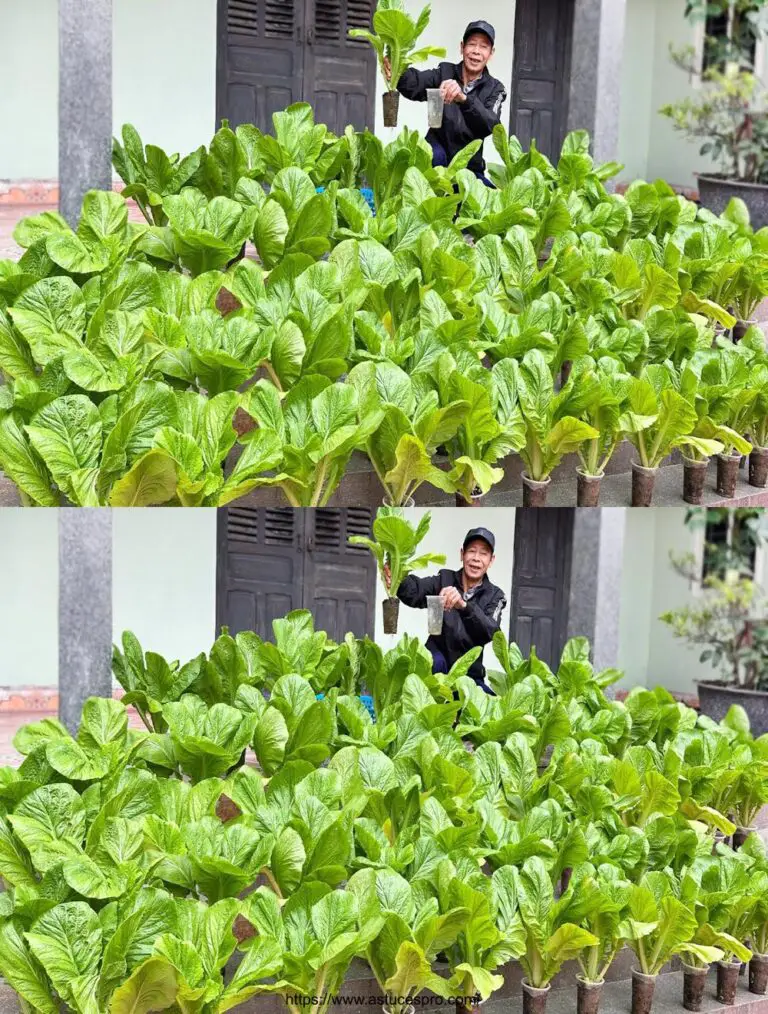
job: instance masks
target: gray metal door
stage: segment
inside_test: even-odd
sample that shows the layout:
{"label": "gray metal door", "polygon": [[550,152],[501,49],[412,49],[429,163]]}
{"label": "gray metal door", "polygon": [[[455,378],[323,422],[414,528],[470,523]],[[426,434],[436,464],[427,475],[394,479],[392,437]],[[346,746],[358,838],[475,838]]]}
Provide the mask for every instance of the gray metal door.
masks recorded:
{"label": "gray metal door", "polygon": [[341,133],[349,123],[361,130],[374,125],[376,78],[376,59],[371,47],[364,43],[347,39],[348,28],[370,27],[375,0],[218,0],[217,85],[217,120],[228,118],[232,126],[251,122],[264,131],[272,131],[272,114],[295,102],[306,101],[313,105],[317,122],[324,123],[335,133]]}
{"label": "gray metal door", "polygon": [[510,639],[516,642],[526,656],[534,646],[537,656],[551,666],[557,664],[567,638],[567,632],[573,526],[573,508],[521,508],[516,511],[515,524],[512,599],[510,623]]}
{"label": "gray metal door", "polygon": [[574,0],[518,0],[516,4],[510,129],[526,150],[534,139],[538,149],[551,158],[558,156],[567,128],[568,97],[574,5]]}
{"label": "gray metal door", "polygon": [[271,637],[273,620],[294,609],[305,608],[313,612],[316,628],[325,630],[332,639],[339,640],[349,631],[358,636],[374,635],[376,569],[373,559],[366,550],[350,547],[346,539],[352,534],[370,535],[374,511],[366,508],[320,509],[280,509],[231,506],[218,511],[217,581],[217,629],[226,624],[232,634],[242,630],[255,630],[261,637]]}

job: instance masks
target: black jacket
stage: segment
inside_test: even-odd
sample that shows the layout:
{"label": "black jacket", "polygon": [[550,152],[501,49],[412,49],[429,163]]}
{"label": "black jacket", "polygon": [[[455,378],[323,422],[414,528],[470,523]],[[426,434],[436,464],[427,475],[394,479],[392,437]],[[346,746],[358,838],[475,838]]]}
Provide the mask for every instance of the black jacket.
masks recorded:
{"label": "black jacket", "polygon": [[[472,648],[490,643],[494,635],[500,628],[501,615],[507,603],[502,590],[491,583],[486,575],[474,593],[467,601],[465,609],[454,609],[445,611],[442,634],[428,637],[427,647],[434,647],[444,655],[449,668]],[[438,595],[443,587],[455,587],[463,593],[462,572],[443,569],[435,576],[419,578],[411,574],[407,575],[400,585],[398,597],[404,604],[416,608],[427,608],[426,596]],[[484,683],[485,672],[482,653],[469,670],[469,675],[478,683]]]}
{"label": "black jacket", "polygon": [[[444,148],[449,161],[461,150],[474,140],[487,138],[500,121],[500,110],[507,96],[503,84],[491,76],[486,68],[469,93],[464,103],[445,104],[442,126],[438,129],[430,129],[426,135],[428,141],[436,141]],[[421,71],[411,68],[406,69],[398,83],[398,91],[406,98],[416,101],[427,101],[426,89],[440,88],[441,82],[454,79],[463,86],[462,63],[457,64],[442,62],[438,68]],[[476,173],[484,173],[485,165],[481,148],[469,163],[469,168]]]}

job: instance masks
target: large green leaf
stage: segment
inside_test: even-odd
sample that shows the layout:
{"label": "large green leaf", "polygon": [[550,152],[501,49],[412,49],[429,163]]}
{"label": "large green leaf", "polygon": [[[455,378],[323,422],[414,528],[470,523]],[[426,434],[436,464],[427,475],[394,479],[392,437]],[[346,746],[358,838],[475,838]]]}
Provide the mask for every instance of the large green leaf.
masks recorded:
{"label": "large green leaf", "polygon": [[73,280],[67,277],[54,277],[44,279],[29,287],[16,302],[9,312],[18,330],[29,343],[36,362],[44,366],[62,353],[80,347],[86,319],[86,308],[83,293]]}
{"label": "large green leaf", "polygon": [[20,921],[15,919],[2,919],[0,923],[0,969],[5,979],[19,995],[34,1011],[38,1011],[42,1014],[59,1014],[59,1005],[54,999],[44,971],[40,963],[30,951],[24,939]]}
{"label": "large green leaf", "polygon": [[102,424],[97,407],[85,395],[69,395],[56,400],[36,413],[26,431],[33,446],[45,463],[59,487],[66,491],[70,490],[69,477],[73,472],[93,468],[97,465],[101,448]]}
{"label": "large green leaf", "polygon": [[47,912],[34,923],[26,938],[33,953],[44,968],[57,992],[68,1002],[74,1006],[78,1006],[78,995],[82,982],[96,978],[98,971],[102,941],[102,932],[97,913],[85,902],[77,901],[60,904]]}
{"label": "large green leaf", "polygon": [[176,463],[164,450],[157,449],[149,451],[135,462],[129,471],[113,485],[108,499],[111,507],[133,507],[152,506],[165,504],[175,496],[177,478]]}
{"label": "large green leaf", "polygon": [[116,989],[111,998],[109,1005],[110,1014],[148,1014],[148,1012],[163,1011],[169,1009],[176,999],[177,989],[177,973],[172,964],[164,957],[157,956],[148,959],[134,971],[128,979]]}

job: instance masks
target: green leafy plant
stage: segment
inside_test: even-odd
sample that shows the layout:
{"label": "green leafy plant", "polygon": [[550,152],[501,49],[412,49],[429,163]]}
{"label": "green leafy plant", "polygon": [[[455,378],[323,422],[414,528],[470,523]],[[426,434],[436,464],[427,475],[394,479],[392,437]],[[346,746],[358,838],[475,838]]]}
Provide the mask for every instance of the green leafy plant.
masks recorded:
{"label": "green leafy plant", "polygon": [[400,509],[383,507],[379,509],[373,524],[373,540],[363,536],[350,536],[349,543],[367,548],[376,560],[380,578],[389,597],[395,596],[405,576],[413,571],[423,569],[432,565],[445,563],[445,555],[431,553],[415,556],[419,545],[427,535],[431,524],[431,514],[427,511],[415,526],[406,519]]}
{"label": "green leafy plant", "polygon": [[[415,48],[417,42],[428,26],[431,13],[430,4],[424,7],[416,19],[407,14],[404,0],[378,0],[373,17],[373,32],[366,29],[350,29],[348,35],[353,38],[364,39],[374,48],[385,84],[391,90],[395,90],[400,79],[407,67],[434,57],[443,58],[446,54],[445,48],[432,47]],[[385,70],[385,60],[389,61],[389,74]]]}

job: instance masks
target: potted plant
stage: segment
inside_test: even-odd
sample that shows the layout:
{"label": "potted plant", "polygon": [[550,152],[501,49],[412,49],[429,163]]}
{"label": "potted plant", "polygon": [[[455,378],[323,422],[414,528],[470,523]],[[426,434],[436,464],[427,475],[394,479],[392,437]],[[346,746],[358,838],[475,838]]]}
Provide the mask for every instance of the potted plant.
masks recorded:
{"label": "potted plant", "polygon": [[556,901],[549,872],[540,856],[533,856],[524,862],[522,869],[513,868],[513,881],[518,911],[519,927],[514,938],[519,952],[518,959],[525,974],[522,984],[524,1014],[545,1014],[551,982],[564,963],[577,957],[588,948],[599,946],[600,940],[586,929],[568,920],[568,910],[571,900],[570,891]]}
{"label": "potted plant", "polygon": [[752,445],[741,436],[748,428],[752,417],[757,391],[749,384],[749,369],[745,358],[732,347],[713,349],[701,372],[701,396],[707,404],[707,416],[717,429],[717,437],[723,446],[717,457],[717,493],[728,500],[734,497],[741,458],[752,450]]}
{"label": "potted plant", "polygon": [[570,380],[562,391],[555,394],[549,367],[541,350],[533,349],[524,356],[521,363],[510,359],[518,405],[524,426],[525,442],[519,452],[525,466],[523,474],[523,506],[545,507],[552,472],[566,455],[574,452],[588,442],[599,441],[600,433],[595,427],[570,413],[576,410],[574,394],[575,380]]}
{"label": "potted plant", "polygon": [[606,863],[596,868],[589,863],[575,871],[570,880],[569,901],[563,913],[564,918],[588,930],[598,942],[584,947],[576,956],[581,973],[577,978],[577,1014],[598,1014],[606,974],[622,944],[620,928],[632,885],[617,867]]}
{"label": "potted plant", "polygon": [[584,440],[576,449],[581,464],[577,471],[577,506],[597,507],[599,503],[600,487],[606,468],[622,437],[620,420],[630,381],[629,375],[622,370],[618,361],[605,356],[596,362],[592,358],[584,357],[571,374],[572,390],[578,391],[578,398],[583,405],[579,417],[596,431],[597,435]]}
{"label": "potted plant", "polygon": [[696,953],[706,964],[719,959],[721,952],[717,949],[693,943],[698,926],[695,915],[675,893],[667,876],[660,872],[651,871],[643,876],[638,884],[633,884],[629,897],[626,917],[622,925],[622,934],[626,943],[636,954],[639,966],[632,971],[632,1014],[651,1014],[656,981],[664,965],[675,955]]}
{"label": "potted plant", "polygon": [[415,570],[423,569],[433,564],[445,564],[445,555],[428,553],[419,557],[415,556],[417,548],[428,533],[431,521],[431,514],[426,512],[415,526],[406,520],[401,509],[381,507],[373,524],[373,540],[363,536],[349,536],[349,544],[366,547],[375,557],[378,569],[387,597],[382,604],[383,610],[384,634],[397,634],[399,607],[397,592],[405,576]]}
{"label": "potted plant", "polygon": [[751,892],[758,898],[752,912],[749,936],[753,953],[749,967],[749,991],[758,995],[765,995],[768,991],[768,855],[764,841],[759,834],[750,834],[742,849],[742,854],[752,860],[754,864],[750,869]]}
{"label": "potted plant", "polygon": [[[689,97],[662,107],[660,113],[671,120],[674,128],[691,140],[704,139],[699,153],[714,160],[719,171],[698,174],[699,194],[702,204],[717,215],[723,213],[733,197],[741,198],[749,209],[752,224],[756,230],[768,224],[768,121],[761,112],[762,98],[760,84],[755,75],[735,61],[727,61],[724,66],[712,66],[701,75],[702,87]],[[689,48],[672,53],[673,60],[679,68],[698,77],[700,72],[692,60],[693,50]]]}
{"label": "potted plant", "polygon": [[441,407],[437,391],[431,391],[422,396],[418,395],[411,376],[392,362],[365,362],[354,366],[347,380],[358,392],[361,419],[372,411],[384,412],[383,422],[368,436],[365,449],[385,492],[385,506],[414,506],[413,496],[422,484],[427,483],[448,493],[455,493],[456,488],[450,475],[435,465],[433,460],[438,448],[453,438],[470,411],[469,402],[456,400]]}
{"label": "potted plant", "polygon": [[675,388],[672,379],[664,368],[647,367],[639,377],[633,378],[628,392],[627,407],[621,422],[624,433],[638,451],[638,460],[632,463],[632,506],[649,507],[652,501],[656,475],[661,462],[675,448],[696,449],[700,455],[709,456],[720,451],[722,445],[718,442],[693,436],[698,419],[695,407]]}
{"label": "potted plant", "polygon": [[[724,578],[711,573],[702,582],[705,594],[689,605],[663,613],[659,618],[670,627],[674,635],[692,645],[703,646],[700,661],[709,663],[719,671],[719,679],[697,681],[701,711],[716,721],[724,719],[734,703],[740,705],[746,710],[754,735],[759,736],[768,731],[768,620],[764,619],[764,604],[751,579],[729,573]],[[682,561],[677,561],[677,570],[686,571]]]}
{"label": "potted plant", "polygon": [[429,25],[431,10],[427,4],[416,19],[408,14],[404,0],[378,0],[377,8],[373,16],[373,32],[366,29],[350,29],[349,37],[364,39],[374,48],[382,75],[387,89],[383,95],[384,127],[396,127],[398,122],[399,94],[397,87],[400,78],[408,66],[434,58],[444,58],[447,50],[437,47],[427,47],[417,50],[414,45]]}

